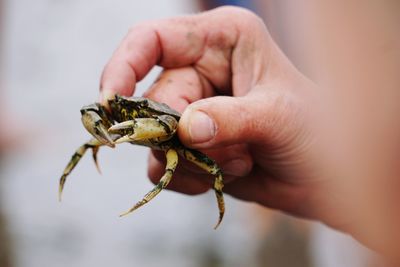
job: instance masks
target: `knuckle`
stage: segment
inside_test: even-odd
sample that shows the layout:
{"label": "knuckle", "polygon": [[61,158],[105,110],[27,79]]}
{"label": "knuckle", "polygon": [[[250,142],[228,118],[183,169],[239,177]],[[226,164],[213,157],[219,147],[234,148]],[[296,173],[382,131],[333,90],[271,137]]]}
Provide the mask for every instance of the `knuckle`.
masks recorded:
{"label": "knuckle", "polygon": [[239,20],[241,24],[242,23],[253,25],[258,24],[264,25],[264,24],[261,18],[253,12],[245,8],[232,6],[226,6],[215,9],[217,12],[221,12],[226,16],[230,18],[234,17],[238,22]]}

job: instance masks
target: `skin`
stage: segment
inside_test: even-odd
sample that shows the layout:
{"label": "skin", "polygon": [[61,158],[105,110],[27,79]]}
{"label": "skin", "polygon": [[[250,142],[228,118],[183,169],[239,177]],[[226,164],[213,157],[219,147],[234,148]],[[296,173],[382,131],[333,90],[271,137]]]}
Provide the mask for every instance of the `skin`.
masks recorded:
{"label": "skin", "polygon": [[[183,113],[179,124],[178,133],[182,143],[189,147],[201,150],[215,160],[224,172],[225,183],[224,192],[243,200],[251,201],[301,217],[318,220],[332,227],[350,234],[368,246],[387,252],[391,240],[382,238],[390,227],[381,215],[381,203],[371,196],[380,196],[375,177],[398,177],[399,172],[380,172],[389,169],[387,157],[381,161],[377,160],[376,137],[382,143],[382,138],[369,134],[376,125],[366,124],[367,128],[361,128],[364,117],[356,117],[353,109],[359,98],[337,96],[326,87],[322,90],[295,68],[271,38],[263,22],[256,15],[239,8],[225,7],[196,15],[146,22],[133,27],[121,43],[104,69],[101,79],[101,99],[103,103],[115,93],[127,96],[133,95],[136,84],[157,64],[164,68],[159,78],[146,93],[146,97],[162,102]],[[210,189],[212,178],[189,164],[179,164],[168,188],[188,194],[200,194]],[[149,177],[156,184],[164,172],[165,162],[164,156],[154,151],[149,156]],[[352,102],[349,109],[335,98]],[[399,222],[396,215],[390,221]],[[369,121],[376,118],[368,116]]]}

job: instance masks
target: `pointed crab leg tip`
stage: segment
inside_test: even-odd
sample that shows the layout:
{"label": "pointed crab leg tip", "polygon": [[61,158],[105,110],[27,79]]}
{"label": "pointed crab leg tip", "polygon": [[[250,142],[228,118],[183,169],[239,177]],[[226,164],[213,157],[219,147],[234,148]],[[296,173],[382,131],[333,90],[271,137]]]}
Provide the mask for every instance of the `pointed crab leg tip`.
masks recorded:
{"label": "pointed crab leg tip", "polygon": [[60,203],[62,200],[63,186],[64,185],[59,185],[58,200]]}
{"label": "pointed crab leg tip", "polygon": [[97,162],[95,162],[96,169],[99,174],[102,175],[101,169],[100,168]]}
{"label": "pointed crab leg tip", "polygon": [[134,206],[133,208],[129,209],[129,210],[124,212],[119,215],[119,217],[123,217],[130,214],[131,213],[140,207],[141,206]]}
{"label": "pointed crab leg tip", "polygon": [[124,217],[130,213],[131,213],[131,211],[127,211],[122,213],[118,216],[120,217]]}
{"label": "pointed crab leg tip", "polygon": [[214,227],[214,231],[215,230],[219,227],[221,223],[223,218],[223,214],[220,214],[220,215],[219,219],[217,223]]}

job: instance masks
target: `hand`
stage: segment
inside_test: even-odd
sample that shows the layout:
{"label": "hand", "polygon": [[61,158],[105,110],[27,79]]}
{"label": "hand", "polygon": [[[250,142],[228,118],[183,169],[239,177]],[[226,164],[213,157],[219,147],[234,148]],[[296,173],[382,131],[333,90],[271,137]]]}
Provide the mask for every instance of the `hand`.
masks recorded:
{"label": "hand", "polygon": [[[157,64],[164,68],[159,78],[146,93],[146,97],[162,102],[183,113],[178,132],[180,139],[186,146],[202,150],[217,161],[224,171],[225,184],[224,191],[238,198],[255,202],[299,216],[319,220],[338,229],[354,233],[354,219],[349,209],[349,201],[342,191],[332,184],[332,169],[326,161],[325,152],[320,153],[324,146],[316,138],[320,129],[318,120],[313,117],[319,110],[316,86],[299,72],[284,55],[271,38],[262,21],[250,12],[240,8],[225,7],[196,15],[149,22],[133,27],[118,48],[105,68],[101,79],[102,101],[114,94],[132,95],[136,84]],[[189,164],[180,162],[169,189],[191,194],[205,193],[211,186],[211,177]],[[164,171],[164,156],[153,150],[149,160],[149,178],[156,183]]]}
{"label": "hand", "polygon": [[[312,141],[306,125],[309,96],[313,93],[314,85],[297,71],[272,40],[262,21],[252,13],[243,9],[227,7],[192,16],[149,22],[133,27],[122,42],[105,68],[101,81],[103,99],[112,94],[132,95],[136,84],[157,64],[165,68],[159,78],[146,93],[146,97],[165,103],[183,113],[179,126],[179,136],[182,142],[189,147],[203,150],[218,162],[224,171],[225,185],[224,191],[236,197],[306,217],[318,218],[311,200],[319,180],[312,168],[310,145]],[[168,188],[189,194],[198,194],[207,191],[211,185],[211,177],[189,164],[180,164]],[[150,155],[149,176],[156,183],[164,171],[164,156],[154,152]]]}

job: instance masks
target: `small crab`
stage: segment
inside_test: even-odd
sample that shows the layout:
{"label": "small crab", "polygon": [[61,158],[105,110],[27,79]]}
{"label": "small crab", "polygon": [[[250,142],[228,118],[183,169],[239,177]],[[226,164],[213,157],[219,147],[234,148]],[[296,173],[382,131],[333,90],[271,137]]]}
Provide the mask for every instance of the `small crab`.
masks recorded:
{"label": "small crab", "polygon": [[127,215],[148,202],[152,199],[163,189],[167,186],[171,179],[178,163],[178,155],[195,164],[215,177],[213,188],[216,195],[219,211],[219,218],[215,228],[217,228],[221,222],[224,214],[225,208],[222,190],[223,186],[223,179],[221,170],[214,161],[206,155],[198,151],[185,147],[180,141],[176,133],[180,114],[165,104],[157,102],[141,97],[126,98],[116,94],[115,98],[108,100],[108,109],[98,103],[85,106],[81,109],[82,123],[89,133],[94,137],[76,150],[61,176],[59,184],[59,199],[61,202],[61,196],[67,176],[69,175],[86,151],[91,148],[94,161],[98,170],[97,153],[100,147],[105,145],[113,148],[117,144],[128,142],[132,144],[147,146],[153,149],[165,151],[166,157],[166,164],[165,173],[161,178],[158,184],[130,209],[119,216]]}

